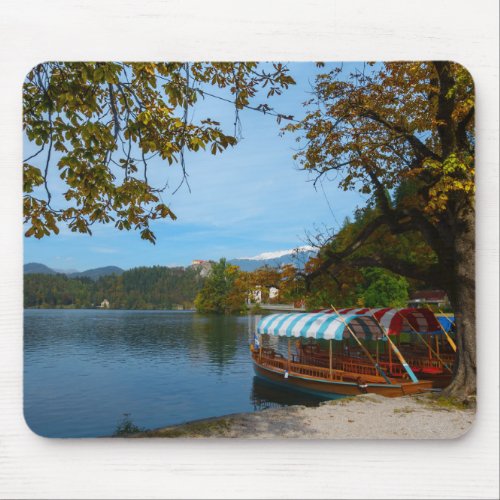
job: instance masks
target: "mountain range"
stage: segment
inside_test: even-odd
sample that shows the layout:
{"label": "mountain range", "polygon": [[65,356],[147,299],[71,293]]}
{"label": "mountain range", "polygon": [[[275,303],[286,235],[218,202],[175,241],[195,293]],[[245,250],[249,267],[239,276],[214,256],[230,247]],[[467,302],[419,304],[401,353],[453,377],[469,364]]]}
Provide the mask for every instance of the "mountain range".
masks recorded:
{"label": "mountain range", "polygon": [[267,252],[251,257],[243,257],[229,260],[229,263],[239,266],[242,271],[253,271],[261,267],[267,266],[276,268],[290,263],[301,270],[309,259],[317,254],[317,250],[310,246],[303,246],[295,249],[291,249],[273,252]]}
{"label": "mountain range", "polygon": [[24,265],[24,274],[49,274],[53,275],[58,274],[65,274],[71,278],[86,277],[95,280],[101,277],[114,274],[116,275],[120,275],[125,271],[117,266],[108,266],[90,269],[80,272],[58,271],[40,263],[29,263]]}
{"label": "mountain range", "polygon": [[[316,255],[317,251],[312,247],[308,246],[298,247],[299,248],[272,252],[265,252],[255,256],[238,258],[228,260],[229,263],[239,266],[241,270],[249,272],[265,266],[277,268],[287,264],[291,264],[300,269],[304,267],[309,258]],[[123,274],[124,270],[116,266],[108,266],[90,269],[80,272],[72,270],[57,270],[40,263],[28,263],[24,265],[24,274],[64,274],[70,278],[85,277],[95,280],[101,277],[114,274],[119,275]]]}

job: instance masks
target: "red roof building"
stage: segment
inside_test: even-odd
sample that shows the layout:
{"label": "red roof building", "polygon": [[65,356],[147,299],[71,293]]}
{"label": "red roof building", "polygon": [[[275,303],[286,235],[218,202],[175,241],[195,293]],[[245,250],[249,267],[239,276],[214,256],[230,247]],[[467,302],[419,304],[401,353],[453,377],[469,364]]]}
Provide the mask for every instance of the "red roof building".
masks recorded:
{"label": "red roof building", "polygon": [[415,292],[411,294],[408,305],[410,307],[417,307],[422,304],[433,304],[441,307],[449,304],[449,301],[446,292],[442,290],[421,290]]}

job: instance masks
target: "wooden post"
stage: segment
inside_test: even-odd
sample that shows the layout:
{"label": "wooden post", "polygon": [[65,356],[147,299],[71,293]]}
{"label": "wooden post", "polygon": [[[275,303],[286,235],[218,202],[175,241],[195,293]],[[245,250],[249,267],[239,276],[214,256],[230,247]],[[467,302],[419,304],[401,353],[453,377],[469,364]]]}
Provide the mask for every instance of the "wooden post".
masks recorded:
{"label": "wooden post", "polygon": [[332,341],[330,338],[329,345],[329,376],[331,380],[332,378]]}
{"label": "wooden post", "polygon": [[[412,381],[417,384],[418,380],[413,371],[406,361],[402,354],[392,341],[380,322],[375,315],[372,315],[372,318],[376,321],[381,331],[387,339],[387,343],[389,344],[389,348],[393,350],[398,358],[400,362]],[[392,355],[390,359],[391,361],[391,372],[392,370]],[[389,351],[391,354],[391,350]]]}
{"label": "wooden post", "polygon": [[376,340],[376,359],[378,365],[379,362],[379,340]]}
{"label": "wooden post", "polygon": [[392,367],[393,369],[392,362],[392,349],[390,347],[389,342],[387,342],[387,346],[389,355],[389,370],[392,374]]}
{"label": "wooden post", "polygon": [[439,357],[440,350],[439,341],[439,339],[437,335],[434,335],[435,339],[436,347],[436,351]]}
{"label": "wooden post", "polygon": [[290,368],[291,350],[291,340],[289,337],[288,342],[288,359],[287,368],[288,372],[290,372]]}

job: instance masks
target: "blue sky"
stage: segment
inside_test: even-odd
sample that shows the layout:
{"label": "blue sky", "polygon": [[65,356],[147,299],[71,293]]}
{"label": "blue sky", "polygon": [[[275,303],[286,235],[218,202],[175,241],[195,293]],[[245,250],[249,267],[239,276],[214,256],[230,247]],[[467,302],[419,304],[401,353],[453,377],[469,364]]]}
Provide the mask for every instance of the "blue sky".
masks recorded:
{"label": "blue sky", "polygon": [[[41,239],[25,238],[24,262],[40,262],[57,269],[75,269],[80,270],[108,265],[116,265],[125,269],[145,265],[189,265],[193,259],[210,259],[248,257],[264,252],[276,251],[305,245],[305,232],[323,224],[335,228],[359,206],[364,205],[365,198],[356,192],[344,192],[338,189],[335,181],[325,182],[316,191],[307,172],[300,171],[292,156],[297,145],[293,135],[280,136],[280,127],[274,118],[249,110],[240,112],[243,139],[234,147],[217,156],[202,152],[187,155],[186,160],[191,192],[184,186],[175,194],[167,193],[162,197],[178,217],[176,221],[167,220],[155,222],[152,227],[157,237],[156,246],[140,239],[139,233],[119,231],[112,225],[93,226],[93,236],[77,234],[62,228],[59,235]],[[297,85],[291,87],[280,96],[273,98],[271,104],[278,111],[300,117],[304,112],[302,103],[310,97],[311,85],[318,70],[313,63],[294,63],[288,65]],[[196,116],[209,116],[228,124],[234,122],[234,110],[230,104],[208,98],[193,110]],[[154,159],[148,168],[150,180],[160,185],[168,179],[172,192],[180,181],[180,167]],[[57,194],[64,192],[64,185],[58,180],[56,172],[52,172],[51,181]],[[35,150],[25,140],[25,157]],[[349,71],[360,64],[344,64],[344,71]],[[255,102],[265,102],[264,96],[259,96]]]}

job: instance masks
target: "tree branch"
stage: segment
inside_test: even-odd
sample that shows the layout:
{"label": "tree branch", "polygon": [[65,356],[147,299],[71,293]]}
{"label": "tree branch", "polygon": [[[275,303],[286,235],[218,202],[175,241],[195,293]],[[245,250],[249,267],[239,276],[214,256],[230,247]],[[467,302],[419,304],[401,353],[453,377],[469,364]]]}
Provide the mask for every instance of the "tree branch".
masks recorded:
{"label": "tree branch", "polygon": [[338,263],[358,249],[378,228],[387,223],[387,215],[381,215],[370,222],[364,227],[360,233],[344,250],[337,252],[333,252],[329,249],[325,249],[326,259],[321,263],[319,267],[307,275],[305,276],[307,284],[310,284],[314,279],[327,271],[333,264]]}
{"label": "tree branch", "polygon": [[466,135],[467,127],[473,118],[475,114],[475,106],[472,106],[462,120],[458,123],[457,128],[457,138],[459,143],[461,147],[468,149],[470,152],[473,148],[470,145]]}
{"label": "tree branch", "polygon": [[331,267],[344,261],[350,265],[356,265],[360,267],[383,267],[397,273],[408,277],[442,285],[446,278],[438,271],[443,267],[432,266],[430,271],[407,262],[395,260],[392,256],[387,258],[382,256],[370,257],[358,257],[350,258],[368,239],[377,229],[383,226],[387,226],[392,234],[400,234],[411,231],[419,231],[430,246],[437,253],[441,263],[447,254],[448,254],[437,229],[417,211],[407,210],[395,210],[389,207],[387,211],[367,224],[353,241],[343,250],[335,252],[325,248],[324,253],[326,258],[315,270],[305,276],[307,288],[319,276],[328,272]]}
{"label": "tree branch", "polygon": [[392,257],[389,258],[381,256],[373,256],[371,257],[359,257],[346,261],[349,265],[357,268],[366,267],[374,267],[383,268],[400,275],[412,279],[423,281],[437,287],[442,287],[444,284],[444,279],[440,273],[437,265],[427,268],[423,268],[415,264],[409,262],[396,259]]}
{"label": "tree branch", "polygon": [[439,82],[438,105],[436,114],[437,122],[437,128],[440,139],[442,151],[442,155],[445,159],[455,148],[456,139],[455,134],[455,129],[452,117],[455,100],[451,91],[455,83],[454,79],[451,75],[450,63],[443,61],[434,61],[433,64],[437,73]]}
{"label": "tree branch", "polygon": [[429,157],[436,160],[441,160],[440,156],[427,147],[422,141],[399,125],[391,123],[383,119],[379,114],[372,110],[368,109],[363,111],[361,115],[374,121],[382,125],[388,129],[399,134],[406,139],[418,157],[423,158]]}

